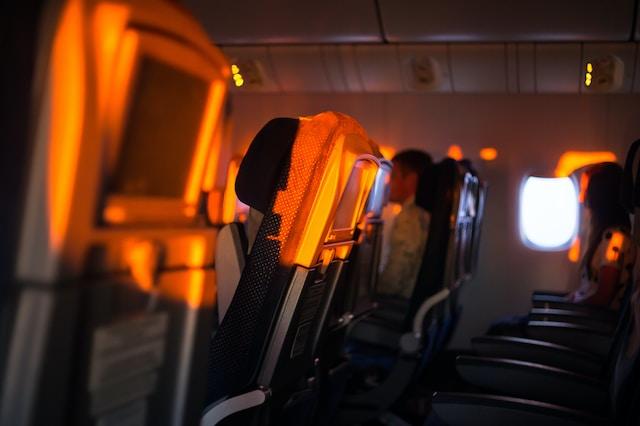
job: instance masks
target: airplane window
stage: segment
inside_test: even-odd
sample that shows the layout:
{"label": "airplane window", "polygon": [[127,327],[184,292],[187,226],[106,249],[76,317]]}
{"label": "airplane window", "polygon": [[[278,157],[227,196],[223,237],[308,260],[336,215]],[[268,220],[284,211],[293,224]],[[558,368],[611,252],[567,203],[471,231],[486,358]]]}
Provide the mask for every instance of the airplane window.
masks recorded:
{"label": "airplane window", "polygon": [[576,235],[578,224],[578,194],[577,189],[572,179],[567,177],[559,178],[546,178],[529,176],[525,181],[520,194],[520,211],[519,218],[521,235],[525,245],[538,250],[560,250],[566,248],[572,241]]}

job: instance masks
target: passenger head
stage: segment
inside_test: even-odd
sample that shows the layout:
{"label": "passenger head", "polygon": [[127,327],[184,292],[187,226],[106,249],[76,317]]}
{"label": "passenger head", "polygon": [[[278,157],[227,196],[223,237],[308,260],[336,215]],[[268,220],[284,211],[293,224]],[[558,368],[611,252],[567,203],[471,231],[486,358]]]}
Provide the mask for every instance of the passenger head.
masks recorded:
{"label": "passenger head", "polygon": [[402,203],[411,197],[415,195],[419,179],[423,172],[432,165],[432,159],[426,152],[418,150],[405,150],[395,155],[392,160],[393,166],[390,185],[390,202]]}
{"label": "passenger head", "polygon": [[609,162],[594,165],[586,172],[588,175],[588,182],[585,194],[584,204],[589,215],[591,224],[592,230],[601,233],[607,228],[612,227],[622,227],[626,229],[630,228],[629,216],[620,199],[620,190],[622,182],[623,170],[621,166],[615,163]]}

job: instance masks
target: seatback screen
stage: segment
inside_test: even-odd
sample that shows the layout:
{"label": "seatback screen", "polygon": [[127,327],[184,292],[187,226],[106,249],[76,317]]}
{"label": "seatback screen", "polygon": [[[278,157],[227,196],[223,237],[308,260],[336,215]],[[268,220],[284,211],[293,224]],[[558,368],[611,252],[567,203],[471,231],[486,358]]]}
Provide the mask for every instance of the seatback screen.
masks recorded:
{"label": "seatback screen", "polygon": [[209,84],[206,80],[149,57],[144,57],[141,61],[134,85],[134,89],[117,162],[108,190],[110,194],[137,196],[179,198],[183,196],[196,146],[204,109],[207,101]]}

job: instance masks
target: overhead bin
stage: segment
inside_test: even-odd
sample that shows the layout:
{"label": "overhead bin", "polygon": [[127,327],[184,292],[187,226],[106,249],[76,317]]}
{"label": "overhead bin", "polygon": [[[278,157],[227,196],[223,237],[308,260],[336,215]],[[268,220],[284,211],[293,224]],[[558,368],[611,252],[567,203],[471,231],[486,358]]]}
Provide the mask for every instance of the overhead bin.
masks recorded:
{"label": "overhead bin", "polygon": [[506,46],[502,44],[476,45],[452,44],[450,48],[450,53],[453,87],[454,92],[469,93],[505,93],[507,89]]}
{"label": "overhead bin", "polygon": [[396,43],[417,42],[524,42],[597,41],[627,41],[631,39],[634,16],[634,0],[541,0],[528,2],[508,0],[473,1],[459,0],[379,0],[382,22],[385,36],[388,41]]}
{"label": "overhead bin", "polygon": [[413,45],[398,45],[398,58],[403,75],[405,86],[405,90],[409,91],[424,92],[435,92],[448,93],[452,92],[451,76],[449,64],[449,50],[447,44],[415,44]]}
{"label": "overhead bin", "polygon": [[185,6],[197,16],[215,43],[225,45],[272,44],[350,43],[375,43],[383,41],[376,13],[375,3],[370,0],[327,0],[320,2],[309,2],[293,0],[277,0],[265,2],[252,2],[248,4],[244,2],[199,0],[185,0]]}
{"label": "overhead bin", "polygon": [[403,91],[402,75],[399,64],[395,45],[378,45],[376,46],[356,46],[355,53],[359,71],[364,90],[367,92],[399,92]]}
{"label": "overhead bin", "polygon": [[[582,93],[600,93],[603,91],[610,93],[630,93],[633,84],[634,72],[634,65],[637,46],[631,43],[622,44],[604,43],[590,43],[583,45],[583,55],[581,67],[581,82],[580,87]],[[586,86],[588,68],[592,70],[594,83]],[[602,65],[608,69],[602,70],[598,70],[599,65]],[[597,82],[604,80],[600,86]]]}
{"label": "overhead bin", "polygon": [[273,46],[268,48],[272,61],[273,66],[282,90],[286,92],[294,92],[305,91],[309,87],[313,91],[326,92],[332,89],[324,64],[323,57],[319,46]]}
{"label": "overhead bin", "polygon": [[[237,80],[232,80],[232,91],[239,93],[265,92],[278,93],[481,93],[539,94],[556,93],[575,94],[630,93],[640,90],[640,82],[635,74],[638,45],[634,43],[488,43],[441,44],[404,44],[273,46],[228,46],[223,49],[231,64],[237,65],[242,84],[236,88]],[[591,77],[587,78],[588,66],[592,68]]]}
{"label": "overhead bin", "polygon": [[535,47],[535,88],[537,93],[578,93],[580,89],[581,47],[579,43],[561,44],[537,44]]}
{"label": "overhead bin", "polygon": [[276,92],[280,91],[280,87],[276,78],[275,71],[270,58],[268,48],[264,46],[244,46],[242,47],[226,47],[222,49],[231,64],[238,66],[240,72],[243,77],[243,84],[237,87],[232,83],[232,88],[237,89],[241,87],[243,91],[260,92]]}

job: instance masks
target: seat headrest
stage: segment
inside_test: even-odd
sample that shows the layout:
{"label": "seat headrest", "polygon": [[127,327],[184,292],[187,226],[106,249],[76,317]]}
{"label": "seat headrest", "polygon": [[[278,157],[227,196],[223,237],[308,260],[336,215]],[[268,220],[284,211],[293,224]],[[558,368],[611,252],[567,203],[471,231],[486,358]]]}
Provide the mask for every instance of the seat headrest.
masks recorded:
{"label": "seat headrest", "polygon": [[419,178],[415,196],[415,204],[420,207],[432,213],[436,195],[437,167],[432,164],[427,166]]}
{"label": "seat headrest", "polygon": [[299,126],[299,120],[294,118],[275,118],[268,122],[255,136],[239,168],[235,188],[238,199],[248,206],[265,214],[267,211],[283,167],[290,154]]}

